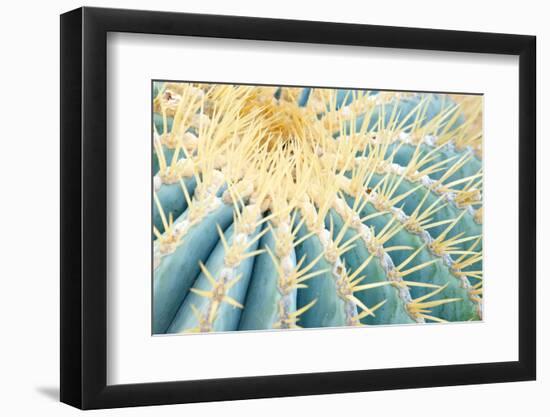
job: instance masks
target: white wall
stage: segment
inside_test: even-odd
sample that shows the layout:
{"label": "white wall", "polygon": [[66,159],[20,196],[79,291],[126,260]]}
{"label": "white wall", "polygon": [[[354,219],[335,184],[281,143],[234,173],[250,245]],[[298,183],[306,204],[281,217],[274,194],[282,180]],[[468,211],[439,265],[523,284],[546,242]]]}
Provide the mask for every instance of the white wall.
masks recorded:
{"label": "white wall", "polygon": [[[59,51],[59,13],[81,6],[80,2],[64,0],[55,3],[22,1],[4,2],[0,18],[2,93],[0,103],[3,125],[6,129],[0,143],[3,198],[0,207],[3,233],[0,304],[2,339],[0,343],[0,409],[3,415],[74,415],[77,411],[57,402],[58,388],[59,218]],[[545,395],[550,391],[550,368],[547,356],[550,342],[550,305],[539,296],[539,378],[537,382],[322,396],[102,411],[98,415],[212,415],[221,413],[225,416],[295,415],[313,412],[323,415],[350,413],[418,416],[443,414],[447,416],[510,414],[544,415],[549,408]],[[180,0],[89,1],[86,5],[101,6],[335,21],[359,23],[534,34],[538,36],[538,75],[548,71],[550,30],[542,2],[527,0],[519,2],[485,2],[465,0],[456,2],[395,0],[384,2],[355,2],[346,0],[305,2],[291,1],[203,0],[193,3]],[[538,78],[539,159],[539,214],[550,210],[550,191],[543,192],[544,181],[550,178],[550,165],[541,168],[542,156],[550,151],[541,138],[550,134],[550,128],[543,126],[542,115],[550,96],[549,84]],[[539,257],[541,266],[550,248],[548,216],[539,215]],[[550,288],[543,269],[539,268],[539,294],[547,293]]]}

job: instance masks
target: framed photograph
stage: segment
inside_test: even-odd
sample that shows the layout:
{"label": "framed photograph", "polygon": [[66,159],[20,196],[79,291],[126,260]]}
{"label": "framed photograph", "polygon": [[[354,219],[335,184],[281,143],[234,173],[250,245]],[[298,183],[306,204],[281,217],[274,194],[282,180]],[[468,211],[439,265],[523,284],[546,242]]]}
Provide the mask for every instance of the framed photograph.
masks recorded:
{"label": "framed photograph", "polygon": [[85,409],[533,380],[536,374],[535,37],[529,36],[211,15],[91,8],[84,7],[61,15],[61,401]]}

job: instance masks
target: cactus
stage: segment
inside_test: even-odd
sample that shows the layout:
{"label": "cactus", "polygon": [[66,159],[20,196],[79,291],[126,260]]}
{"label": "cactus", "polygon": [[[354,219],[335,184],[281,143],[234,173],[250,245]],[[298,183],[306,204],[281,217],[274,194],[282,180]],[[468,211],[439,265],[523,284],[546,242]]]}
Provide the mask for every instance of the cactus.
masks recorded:
{"label": "cactus", "polygon": [[153,319],[153,334],[206,332],[452,322],[482,320],[482,170],[481,97],[420,93],[155,82],[153,86]]}

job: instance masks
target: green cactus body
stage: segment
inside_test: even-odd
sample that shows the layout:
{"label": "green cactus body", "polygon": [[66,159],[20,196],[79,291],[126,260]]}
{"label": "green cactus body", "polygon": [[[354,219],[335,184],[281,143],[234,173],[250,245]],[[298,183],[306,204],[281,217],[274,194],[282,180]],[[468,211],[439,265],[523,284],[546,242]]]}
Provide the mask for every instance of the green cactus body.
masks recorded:
{"label": "green cactus body", "polygon": [[[154,130],[158,135],[162,135],[165,133],[164,124],[164,119],[162,115],[155,113],[153,116],[153,120]],[[166,146],[167,145],[161,144],[162,151],[166,160],[170,161],[172,158],[175,150]],[[153,174],[156,174],[159,170],[160,167],[158,154],[156,150],[153,150]],[[170,132],[172,130],[173,122],[173,117],[166,117],[167,127],[166,132]]]}
{"label": "green cactus body", "polygon": [[[361,323],[366,324],[410,324],[415,322],[407,312],[404,301],[400,296],[400,289],[391,285],[386,286],[382,286],[365,291],[357,291],[356,296],[364,305],[373,306],[380,302],[380,300],[386,300],[382,306],[378,308],[374,314],[368,315],[361,319]],[[352,249],[342,255],[342,258],[348,268],[353,271],[357,270],[363,262],[372,255],[369,251],[363,239],[356,240]],[[373,257],[372,261],[366,266],[362,273],[365,277],[363,284],[369,284],[389,281],[387,273],[382,264],[384,260],[377,257]],[[341,216],[333,210],[331,210],[330,217],[334,226],[334,230],[337,235],[344,228],[344,222]],[[358,231],[351,229],[345,230],[344,240],[348,240],[353,238]],[[365,224],[369,225],[369,220]]]}
{"label": "green cactus body", "polygon": [[[160,204],[155,204],[153,204],[153,224],[159,232],[164,233],[165,229],[162,219],[161,212],[159,209],[159,205],[165,213],[166,212],[171,213],[174,218],[179,217],[187,208],[187,202],[183,193],[179,182],[174,184],[163,184],[155,191]],[[194,178],[190,178],[184,180],[187,189],[189,193],[193,193],[196,187],[196,182]]]}
{"label": "green cactus body", "polygon": [[[389,247],[407,246],[418,252],[413,259],[416,265],[429,264],[420,270],[412,272],[406,276],[407,281],[428,284],[445,287],[441,292],[431,297],[432,300],[449,299],[460,299],[460,302],[449,303],[434,307],[432,311],[434,315],[445,320],[453,320],[458,317],[458,321],[466,321],[477,318],[477,304],[469,299],[468,288],[465,288],[463,282],[456,276],[452,272],[444,257],[438,257],[432,253],[421,236],[412,233],[403,228],[393,236],[388,242]],[[391,252],[391,257],[396,266],[406,261],[411,254],[409,250],[399,250]],[[412,298],[417,298],[432,292],[435,288],[410,286],[410,291]],[[376,229],[380,229],[386,225],[389,216],[382,216],[371,221]],[[405,270],[415,266],[405,265]]]}
{"label": "green cactus body", "polygon": [[[309,280],[306,288],[298,290],[298,306],[305,306],[317,300],[313,306],[300,317],[300,325],[306,327],[337,327],[346,325],[350,315],[357,315],[356,309],[350,312],[346,310],[346,303],[342,298],[338,296],[337,286],[333,272],[334,265],[327,260],[323,258],[314,266],[313,272],[321,271],[325,272]],[[317,236],[313,236],[297,246],[296,251],[297,258],[299,259],[305,256],[309,259],[315,259],[323,252],[323,246]],[[299,231],[299,237],[303,237],[306,232],[305,227]]]}
{"label": "green cactus body", "polygon": [[[186,329],[193,328],[201,329],[201,318],[205,318],[208,323],[208,329],[215,331],[227,331],[236,330],[240,320],[241,308],[236,306],[244,303],[255,259],[251,258],[243,260],[235,267],[227,267],[225,258],[227,254],[224,243],[219,241],[206,262],[206,268],[210,276],[204,271],[198,276],[193,286],[194,291],[202,291],[203,293],[191,292],[186,298],[168,329],[168,333],[177,333]],[[235,302],[235,305],[226,302],[224,298],[213,301],[209,298],[203,296],[204,292],[214,291],[215,283],[210,281],[212,277],[219,277],[217,283],[221,280],[226,280],[230,284],[235,281],[234,285],[227,289],[223,294]],[[235,226],[230,226],[224,233],[225,239],[229,245],[233,244]],[[247,248],[245,254],[257,249],[257,241]],[[260,227],[248,237],[253,239],[259,232]],[[193,308],[198,313],[193,315]],[[220,305],[214,306],[214,302]],[[217,309],[213,313],[213,308]]]}
{"label": "green cactus body", "polygon": [[[393,153],[393,162],[401,166],[407,166],[410,162],[418,146],[421,147],[417,157],[421,158],[430,154],[430,165],[440,164],[453,158],[458,161],[462,159],[465,163],[447,178],[447,182],[459,181],[477,175],[482,169],[482,164],[478,157],[469,150],[458,151],[451,146],[447,146],[437,149],[433,146],[428,144],[412,145],[404,143],[401,143],[390,146],[388,150],[388,155]],[[430,174],[431,180],[438,180],[447,172],[443,169]],[[455,184],[457,188],[463,188],[467,183],[467,181]]]}
{"label": "green cactus body", "polygon": [[[420,96],[407,97],[403,99],[395,99],[372,109],[372,113],[359,115],[353,123],[347,122],[343,130],[347,136],[353,131],[363,131],[374,132],[393,125],[398,126],[405,132],[410,132],[414,121],[418,120],[418,126],[424,126],[438,116],[443,117],[442,124],[435,127],[434,134],[442,133],[447,130],[455,130],[465,122],[464,117],[459,113],[453,111],[455,103],[438,94],[427,94]],[[365,94],[351,93],[347,90],[338,90],[336,109],[351,104],[353,100]]]}
{"label": "green cactus body", "polygon": [[[296,307],[297,289],[291,290],[285,293],[279,284],[279,271],[274,267],[271,256],[266,251],[257,257],[254,263],[253,275],[262,278],[251,280],[249,287],[245,305],[239,325],[239,330],[259,330],[275,328],[279,322],[279,327],[284,327],[284,323],[280,323],[281,317],[281,310],[284,309],[288,313],[292,313],[296,311]],[[276,244],[273,233],[270,231],[263,236],[259,246],[268,248],[274,253]],[[292,248],[287,260],[288,264],[287,269],[296,268],[296,257],[295,252]]]}
{"label": "green cactus body", "polygon": [[153,122],[155,131],[160,135],[170,132],[172,130],[173,122],[174,121],[173,117],[166,117],[167,128],[165,133],[164,124],[164,118],[162,114],[154,113],[153,116]]}
{"label": "green cactus body", "polygon": [[154,83],[154,188],[153,221],[154,228],[153,333],[211,332],[351,326],[365,326],[482,320],[483,315],[482,234],[482,174],[480,122],[481,100],[437,94],[403,94],[374,91],[172,83]]}
{"label": "green cactus body", "polygon": [[[199,272],[198,260],[206,259],[218,241],[216,230],[216,224],[224,228],[230,224],[233,214],[232,208],[226,205],[221,205],[209,214],[200,222],[190,226],[184,237],[173,250],[173,252],[165,255],[160,259],[159,264],[154,270],[153,287],[153,333],[163,333],[167,330],[180,306]],[[188,213],[184,213],[182,223]]]}
{"label": "green cactus body", "polygon": [[[420,185],[405,179],[401,179],[394,175],[389,182],[399,183],[394,194],[396,196],[406,196],[399,203],[404,213],[409,216],[420,206],[426,208],[436,204],[439,199],[442,203],[439,210],[431,215],[431,225],[443,222],[450,222],[454,219],[458,219],[455,225],[448,233],[451,236],[458,233],[463,233],[467,236],[479,236],[482,232],[482,226],[476,221],[474,213],[466,208],[460,208],[451,202],[446,202],[444,194],[439,194],[425,187],[421,187],[417,192],[412,192]],[[430,227],[429,231],[432,236],[440,236],[449,227],[449,223],[446,223]],[[456,244],[463,250],[466,250],[472,242],[467,241]],[[373,183],[376,184],[383,180],[384,176],[375,175],[373,177]],[[369,212],[367,210],[366,214],[371,214],[378,209],[374,208]]]}

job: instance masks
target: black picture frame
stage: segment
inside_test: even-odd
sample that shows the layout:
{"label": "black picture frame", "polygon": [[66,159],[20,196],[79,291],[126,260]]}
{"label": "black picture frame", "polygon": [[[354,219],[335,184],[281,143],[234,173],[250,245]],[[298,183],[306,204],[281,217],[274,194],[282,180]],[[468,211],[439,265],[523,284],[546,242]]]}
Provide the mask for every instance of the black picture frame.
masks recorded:
{"label": "black picture frame", "polygon": [[[536,38],[532,36],[288,20],[83,7],[61,15],[61,309],[61,401],[82,409],[87,409],[291,396],[532,380],[536,378],[536,133]],[[106,382],[107,368],[107,180],[106,41],[108,32],[121,32],[277,41],[514,55],[519,57],[519,277],[519,360],[506,362],[266,376],[119,385],[108,386]]]}

